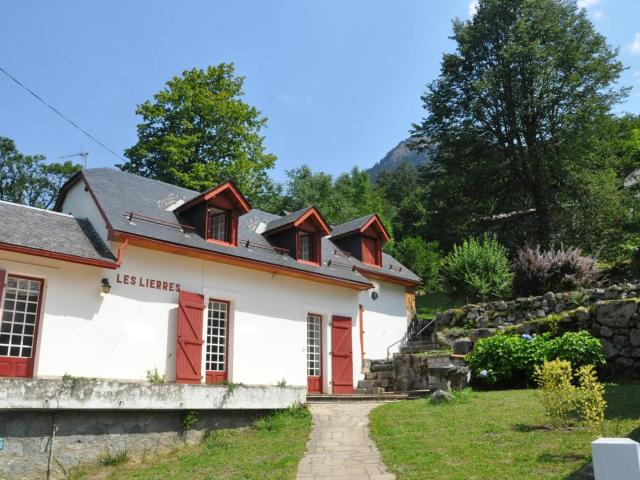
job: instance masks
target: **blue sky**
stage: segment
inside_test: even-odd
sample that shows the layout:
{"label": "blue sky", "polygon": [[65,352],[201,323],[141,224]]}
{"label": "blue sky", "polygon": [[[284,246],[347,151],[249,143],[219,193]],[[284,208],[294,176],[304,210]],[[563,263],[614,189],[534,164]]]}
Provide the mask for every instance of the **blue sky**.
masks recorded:
{"label": "blue sky", "polygon": [[[3,0],[0,33],[0,65],[118,153],[136,142],[135,106],[159,91],[167,79],[189,68],[234,61],[238,73],[246,76],[246,101],[260,109],[269,120],[265,133],[267,149],[279,157],[272,175],[282,181],[285,171],[305,163],[315,169],[338,174],[355,166],[367,168],[408,135],[411,124],[423,115],[420,98],[427,83],[437,77],[442,52],[451,50],[451,18],[468,18],[474,0],[349,0],[159,1],[111,2]],[[88,139],[0,74],[0,135],[14,139],[22,152],[45,154],[51,161],[84,148],[90,152],[89,166],[112,166],[119,160]],[[599,29],[613,46],[620,47],[620,58],[629,67],[621,83],[635,87],[627,103],[619,110],[640,113],[640,2],[636,0],[580,0]]]}

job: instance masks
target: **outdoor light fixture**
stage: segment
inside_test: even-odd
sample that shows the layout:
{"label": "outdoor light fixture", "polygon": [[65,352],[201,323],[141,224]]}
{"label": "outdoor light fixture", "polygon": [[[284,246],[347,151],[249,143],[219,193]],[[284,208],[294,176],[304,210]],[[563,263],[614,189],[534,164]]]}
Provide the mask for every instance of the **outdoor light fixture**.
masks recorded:
{"label": "outdoor light fixture", "polygon": [[379,295],[377,291],[373,291],[371,294],[371,298],[374,300],[376,300],[377,299]]}
{"label": "outdoor light fixture", "polygon": [[103,278],[101,281],[101,289],[104,294],[108,294],[110,292],[111,288],[108,278]]}

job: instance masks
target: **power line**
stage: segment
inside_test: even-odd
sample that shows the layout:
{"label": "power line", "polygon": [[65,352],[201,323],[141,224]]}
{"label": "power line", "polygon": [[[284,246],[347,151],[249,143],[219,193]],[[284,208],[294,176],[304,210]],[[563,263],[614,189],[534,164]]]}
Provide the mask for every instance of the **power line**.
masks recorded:
{"label": "power line", "polygon": [[76,123],[58,110],[33,91],[26,86],[0,66],[0,71],[42,103],[77,129],[96,143],[120,159],[126,162],[126,159],[124,158],[88,132],[82,128]]}

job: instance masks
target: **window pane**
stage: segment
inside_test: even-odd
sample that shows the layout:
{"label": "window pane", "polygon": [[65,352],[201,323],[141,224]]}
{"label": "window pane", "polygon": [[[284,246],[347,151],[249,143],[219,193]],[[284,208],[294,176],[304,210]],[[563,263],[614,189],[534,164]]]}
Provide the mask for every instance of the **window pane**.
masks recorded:
{"label": "window pane", "polygon": [[228,303],[214,300],[209,300],[207,314],[207,336],[206,340],[207,352],[211,353],[206,360],[206,371],[225,371],[226,367],[226,358],[225,349],[227,340],[226,336],[228,317]]}
{"label": "window pane", "polygon": [[209,237],[216,240],[228,242],[228,212],[223,210],[215,209],[210,209],[210,220]]}
{"label": "window pane", "polygon": [[37,306],[40,299],[40,281],[9,276],[7,282],[7,288],[3,308],[2,320],[0,324],[0,355],[5,356],[29,358],[31,355],[34,338]]}
{"label": "window pane", "polygon": [[312,314],[309,314],[307,318],[307,328],[308,332],[307,343],[307,366],[308,376],[321,376],[321,316]]}

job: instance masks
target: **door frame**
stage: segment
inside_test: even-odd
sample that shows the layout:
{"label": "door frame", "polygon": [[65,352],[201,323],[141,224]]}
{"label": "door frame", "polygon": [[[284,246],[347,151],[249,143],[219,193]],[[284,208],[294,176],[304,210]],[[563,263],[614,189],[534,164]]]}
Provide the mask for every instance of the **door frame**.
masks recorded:
{"label": "door frame", "polygon": [[[220,299],[209,296],[207,299],[205,310],[204,327],[204,347],[203,351],[204,355],[204,359],[205,383],[210,384],[222,383],[228,381],[229,377],[229,363],[230,347],[229,343],[231,326],[231,301]],[[223,303],[227,305],[227,315],[225,329],[225,338],[224,371],[214,371],[206,369],[207,359],[206,357],[207,353],[208,326],[209,304],[212,302]]]}
{"label": "door frame", "polygon": [[[34,277],[26,275],[14,274],[6,270],[4,278],[0,280],[4,287],[0,299],[0,325],[4,311],[4,303],[6,295],[7,283],[9,277],[39,282],[40,286],[38,301],[36,308],[36,312],[32,346],[31,347],[31,355],[27,363],[27,375],[23,376],[14,375],[10,375],[4,378],[33,378],[35,367],[38,342],[40,329],[42,308],[44,298],[46,283],[45,278]],[[6,359],[16,361],[15,359],[26,358],[20,357],[0,356],[1,359]]]}
{"label": "door frame", "polygon": [[[310,393],[324,393],[324,354],[323,350],[324,346],[323,336],[324,319],[324,315],[317,313],[312,312],[308,312],[305,319],[308,327],[308,320],[309,316],[314,316],[319,317],[320,321],[319,332],[319,345],[320,367],[320,373],[319,377],[312,377],[308,375],[308,364],[307,367],[307,391]],[[309,378],[318,379],[319,385],[319,390],[309,390]],[[307,348],[308,346],[308,328],[307,330]],[[307,359],[308,362],[308,356]]]}

